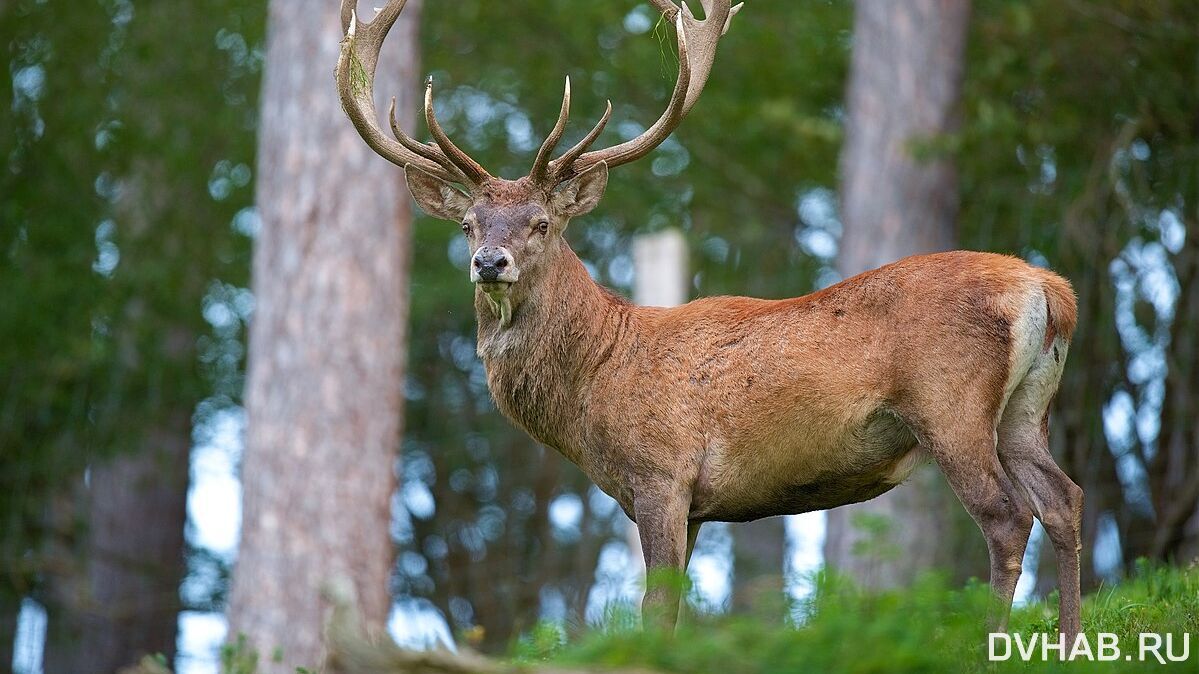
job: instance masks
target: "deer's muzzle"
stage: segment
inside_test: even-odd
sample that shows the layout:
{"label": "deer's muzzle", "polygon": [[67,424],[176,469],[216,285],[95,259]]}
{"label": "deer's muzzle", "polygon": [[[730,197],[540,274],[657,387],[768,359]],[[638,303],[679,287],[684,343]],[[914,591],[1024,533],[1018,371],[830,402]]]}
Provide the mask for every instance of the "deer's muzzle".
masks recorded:
{"label": "deer's muzzle", "polygon": [[510,252],[505,248],[497,246],[484,246],[478,249],[472,259],[471,268],[471,280],[475,283],[514,283],[520,275]]}

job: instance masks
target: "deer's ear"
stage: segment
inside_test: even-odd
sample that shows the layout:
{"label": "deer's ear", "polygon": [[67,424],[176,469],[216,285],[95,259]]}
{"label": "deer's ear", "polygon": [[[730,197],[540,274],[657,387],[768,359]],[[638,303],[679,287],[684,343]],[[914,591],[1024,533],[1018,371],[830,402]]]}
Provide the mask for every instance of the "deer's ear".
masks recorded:
{"label": "deer's ear", "polygon": [[552,205],[556,211],[568,217],[574,217],[588,213],[596,206],[603,195],[606,188],[608,177],[608,168],[606,162],[601,161],[574,178],[562,184],[551,196]]}
{"label": "deer's ear", "polygon": [[422,210],[435,217],[456,222],[461,220],[472,204],[471,198],[449,183],[428,173],[409,163],[405,168],[406,179],[410,192]]}

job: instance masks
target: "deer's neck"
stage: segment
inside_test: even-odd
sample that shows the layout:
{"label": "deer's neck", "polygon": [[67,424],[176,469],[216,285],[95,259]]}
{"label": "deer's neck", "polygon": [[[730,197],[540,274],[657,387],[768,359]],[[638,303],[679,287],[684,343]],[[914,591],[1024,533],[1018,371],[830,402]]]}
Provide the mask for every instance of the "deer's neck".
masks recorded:
{"label": "deer's neck", "polygon": [[542,442],[574,459],[581,446],[582,419],[586,416],[586,393],[597,372],[629,342],[631,305],[595,283],[573,251],[563,245],[558,261],[537,286],[514,307],[510,323],[505,327],[482,291],[476,291],[476,309],[478,320],[478,352],[486,368],[489,388],[501,411]]}

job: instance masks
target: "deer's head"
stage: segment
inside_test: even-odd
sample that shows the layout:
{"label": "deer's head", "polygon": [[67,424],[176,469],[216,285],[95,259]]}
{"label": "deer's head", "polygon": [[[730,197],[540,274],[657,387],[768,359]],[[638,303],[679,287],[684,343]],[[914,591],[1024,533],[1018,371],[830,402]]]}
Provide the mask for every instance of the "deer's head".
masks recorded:
{"label": "deer's head", "polygon": [[469,277],[507,326],[514,308],[548,276],[566,245],[562,235],[570,219],[593,210],[605,191],[609,169],[645,156],[665,140],[694,105],[711,70],[717,43],[741,5],[731,7],[729,0],[704,0],[705,19],[696,19],[684,3],[681,9],[669,0],[650,0],[676,26],[680,70],[669,105],[657,121],[636,138],[605,149],[589,150],[606,125],[612,110],[610,102],[600,120],[581,141],[555,159],[551,159],[565,131],[570,109],[570,82],[567,78],[559,119],[538,152],[528,175],[513,181],[493,176],[449,139],[434,115],[432,78],[425,85],[424,114],[433,142],[421,143],[404,132],[396,123],[394,97],[388,114],[394,141],[380,130],[373,100],[373,82],[381,45],[407,0],[390,0],[371,22],[360,21],[355,14],[356,0],[342,0],[341,15],[345,33],[336,73],[339,94],[346,113],[369,146],[386,159],[404,168],[410,191],[422,209],[435,217],[459,223],[471,246]]}

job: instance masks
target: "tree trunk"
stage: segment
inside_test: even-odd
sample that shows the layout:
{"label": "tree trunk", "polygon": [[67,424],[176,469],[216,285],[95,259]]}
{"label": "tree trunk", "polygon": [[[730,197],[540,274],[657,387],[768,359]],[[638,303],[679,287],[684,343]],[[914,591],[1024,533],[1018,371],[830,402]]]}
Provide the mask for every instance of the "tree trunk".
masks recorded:
{"label": "tree trunk", "polygon": [[0,597],[0,670],[12,665],[14,658],[15,637],[18,619],[20,612],[20,601],[9,601],[5,598]]}
{"label": "tree trunk", "polygon": [[[367,625],[381,629],[390,609],[389,583],[394,555],[390,526],[401,419],[407,309],[407,284],[412,215],[401,172],[368,149],[342,112],[331,75],[342,36],[336,3],[325,0],[276,0],[270,4],[259,142],[257,200],[262,222],[254,253],[253,288],[257,303],[250,334],[247,388],[248,431],[243,465],[244,513],[241,545],[229,604],[230,636],[244,634],[262,656],[263,673],[293,672],[296,666],[319,668],[324,657],[323,628],[328,608],[320,597],[322,586],[338,576],[353,581]],[[416,102],[419,2],[410,2],[385,47],[376,88],[380,95],[397,93],[401,124],[412,130]]]}
{"label": "tree trunk", "polygon": [[144,451],[118,457],[89,469],[81,500],[88,518],[77,571],[55,576],[49,613],[49,630],[44,669],[55,674],[113,672],[136,663],[146,655],[162,654],[171,662],[174,656],[184,562],[183,553],[191,414],[177,412],[170,428],[149,434]]}
{"label": "tree trunk", "polygon": [[[784,517],[771,517],[750,522],[733,524],[730,529],[733,539],[733,572],[732,609],[736,612],[753,612],[770,613],[780,606],[779,598],[783,596],[786,546]],[[763,616],[773,618],[778,615]]]}
{"label": "tree trunk", "polygon": [[[967,0],[912,0],[905,2],[857,0],[848,99],[847,135],[841,158],[844,235],[840,246],[839,271],[847,277],[912,254],[949,250],[957,244],[958,177],[951,158],[936,151],[934,143],[957,130],[957,112],[970,7]],[[871,502],[829,511],[825,551],[826,563],[870,587],[889,587],[906,583],[921,571],[953,565],[957,545],[945,535],[963,529],[952,522],[961,509],[936,470],[925,466],[905,484]],[[982,537],[976,535],[978,548],[985,549]]]}

